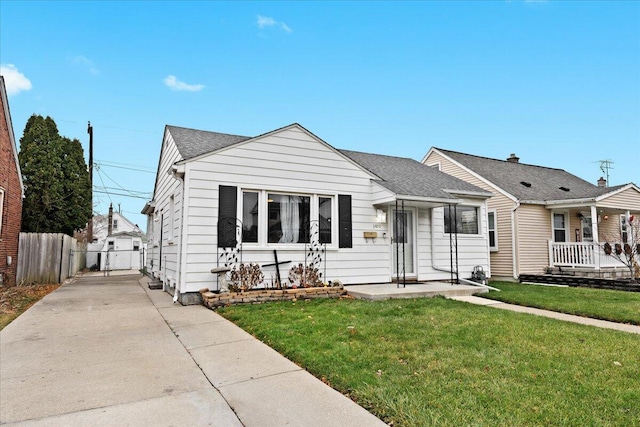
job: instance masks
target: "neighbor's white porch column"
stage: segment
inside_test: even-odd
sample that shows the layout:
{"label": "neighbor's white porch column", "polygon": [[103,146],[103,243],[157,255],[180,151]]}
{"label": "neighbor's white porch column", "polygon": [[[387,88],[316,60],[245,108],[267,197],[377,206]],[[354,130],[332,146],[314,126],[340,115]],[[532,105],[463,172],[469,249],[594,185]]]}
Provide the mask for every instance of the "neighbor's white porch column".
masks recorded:
{"label": "neighbor's white porch column", "polygon": [[595,265],[595,269],[598,270],[600,269],[600,251],[599,247],[600,245],[598,225],[598,214],[596,206],[592,205],[590,208],[591,212],[592,229],[593,241],[594,245],[593,249],[594,251]]}

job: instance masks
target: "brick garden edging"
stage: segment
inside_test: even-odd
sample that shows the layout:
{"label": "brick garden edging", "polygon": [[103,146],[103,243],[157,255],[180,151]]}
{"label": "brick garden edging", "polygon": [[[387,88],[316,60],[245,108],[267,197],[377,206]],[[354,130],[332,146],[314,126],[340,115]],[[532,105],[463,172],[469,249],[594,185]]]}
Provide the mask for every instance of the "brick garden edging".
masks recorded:
{"label": "brick garden edging", "polygon": [[223,293],[214,293],[205,288],[200,291],[204,305],[211,309],[230,305],[243,304],[256,304],[266,302],[303,300],[317,298],[339,298],[346,295],[346,291],[341,287],[311,287],[313,288],[281,289],[270,289]]}

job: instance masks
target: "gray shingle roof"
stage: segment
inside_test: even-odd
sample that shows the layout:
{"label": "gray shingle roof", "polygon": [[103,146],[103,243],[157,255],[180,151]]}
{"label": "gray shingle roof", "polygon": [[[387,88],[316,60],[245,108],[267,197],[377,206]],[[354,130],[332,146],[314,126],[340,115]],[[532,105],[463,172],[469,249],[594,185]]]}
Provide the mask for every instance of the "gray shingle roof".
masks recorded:
{"label": "gray shingle roof", "polygon": [[442,172],[432,167],[427,166],[413,159],[374,154],[345,150],[337,150],[364,168],[381,178],[378,183],[394,193],[400,195],[442,199],[453,199],[457,198],[445,190],[451,190],[465,193],[470,192],[491,195],[487,191]]}
{"label": "gray shingle roof", "polygon": [[[515,197],[519,200],[540,201],[583,199],[593,198],[613,191],[622,186],[605,188],[599,187],[565,171],[565,170],[488,158],[437,148],[437,150],[481,176]],[[561,187],[569,190],[562,190]]]}
{"label": "gray shingle roof", "polygon": [[[343,150],[337,150],[357,164],[381,178],[378,183],[398,195],[413,196],[438,199],[455,199],[455,195],[443,190],[478,193],[490,196],[485,190],[446,174],[412,159]],[[253,137],[226,134],[192,129],[167,125],[167,129],[171,135],[183,160],[188,160],[250,139]]]}
{"label": "gray shingle roof", "polygon": [[183,160],[186,160],[224,148],[246,140],[251,139],[251,137],[212,132],[199,130],[167,125],[167,128],[172,137]]}

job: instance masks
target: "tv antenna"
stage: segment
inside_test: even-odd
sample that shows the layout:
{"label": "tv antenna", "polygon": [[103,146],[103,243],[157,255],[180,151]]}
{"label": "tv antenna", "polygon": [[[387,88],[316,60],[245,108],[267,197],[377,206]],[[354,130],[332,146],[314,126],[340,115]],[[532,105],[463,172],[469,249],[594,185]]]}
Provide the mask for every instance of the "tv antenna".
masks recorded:
{"label": "tv antenna", "polygon": [[600,166],[601,171],[605,174],[607,186],[609,185],[609,173],[610,169],[614,169],[613,166],[614,162],[611,160],[607,159],[605,160],[599,160]]}

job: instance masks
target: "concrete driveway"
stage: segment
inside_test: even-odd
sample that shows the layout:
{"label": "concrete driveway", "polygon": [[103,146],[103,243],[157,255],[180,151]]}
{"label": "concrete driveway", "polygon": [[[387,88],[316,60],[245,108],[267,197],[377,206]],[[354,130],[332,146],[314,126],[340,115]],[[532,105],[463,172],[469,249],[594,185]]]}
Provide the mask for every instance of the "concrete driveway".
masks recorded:
{"label": "concrete driveway", "polygon": [[284,425],[307,426],[384,426],[380,420],[212,311],[200,306],[184,307],[173,303],[171,296],[159,290],[148,290],[146,279],[138,275],[84,276],[50,294],[0,332],[0,425],[128,426],[149,425],[160,426],[204,425],[225,426],[273,426]]}

